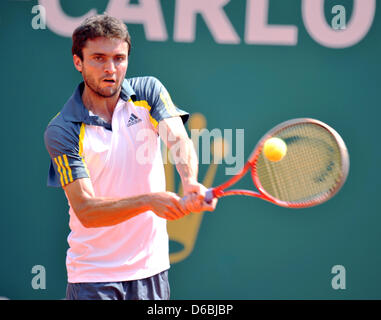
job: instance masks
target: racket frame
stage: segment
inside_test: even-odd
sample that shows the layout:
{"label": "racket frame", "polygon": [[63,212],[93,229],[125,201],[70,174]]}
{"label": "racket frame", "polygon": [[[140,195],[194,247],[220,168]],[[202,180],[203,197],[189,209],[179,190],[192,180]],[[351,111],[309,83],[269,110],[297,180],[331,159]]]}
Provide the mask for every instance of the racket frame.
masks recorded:
{"label": "racket frame", "polygon": [[[332,128],[326,124],[318,120],[310,118],[298,118],[286,121],[279,124],[269,131],[260,139],[242,170],[236,175],[222,184],[208,190],[208,198],[212,197],[217,198],[233,195],[244,195],[261,198],[282,207],[295,208],[303,208],[315,206],[324,202],[331,198],[340,190],[347,178],[349,170],[349,155],[345,143],[339,134]],[[267,192],[262,186],[256,171],[256,163],[262,151],[264,143],[270,138],[277,135],[278,132],[287,128],[302,123],[312,123],[321,127],[328,131],[333,136],[337,143],[339,148],[340,154],[342,173],[340,180],[330,192],[327,196],[317,198],[309,202],[296,203],[279,200]],[[242,178],[251,169],[251,175],[255,186],[259,192],[243,189],[225,190],[234,184]]]}

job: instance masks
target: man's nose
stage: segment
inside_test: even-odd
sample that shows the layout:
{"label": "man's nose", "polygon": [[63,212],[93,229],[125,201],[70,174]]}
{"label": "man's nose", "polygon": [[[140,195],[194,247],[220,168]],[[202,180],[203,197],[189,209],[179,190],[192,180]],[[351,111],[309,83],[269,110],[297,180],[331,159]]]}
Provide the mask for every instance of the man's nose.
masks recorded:
{"label": "man's nose", "polygon": [[104,66],[104,72],[107,73],[114,73],[116,70],[115,65],[112,59],[111,59],[107,61]]}

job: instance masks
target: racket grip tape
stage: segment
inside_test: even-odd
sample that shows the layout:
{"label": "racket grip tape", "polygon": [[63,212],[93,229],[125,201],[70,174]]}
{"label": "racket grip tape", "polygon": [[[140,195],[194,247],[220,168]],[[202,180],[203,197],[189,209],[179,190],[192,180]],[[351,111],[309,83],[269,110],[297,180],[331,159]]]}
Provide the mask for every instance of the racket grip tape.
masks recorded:
{"label": "racket grip tape", "polygon": [[211,203],[214,197],[213,190],[211,187],[210,189],[209,189],[206,191],[204,201],[209,204]]}

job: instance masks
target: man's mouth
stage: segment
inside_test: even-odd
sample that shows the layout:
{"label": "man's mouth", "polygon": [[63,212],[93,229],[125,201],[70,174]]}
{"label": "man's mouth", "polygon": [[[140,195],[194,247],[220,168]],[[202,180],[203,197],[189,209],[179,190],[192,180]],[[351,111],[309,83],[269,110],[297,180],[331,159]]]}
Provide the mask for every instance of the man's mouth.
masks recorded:
{"label": "man's mouth", "polygon": [[113,84],[116,82],[114,79],[103,79],[103,81],[108,83]]}

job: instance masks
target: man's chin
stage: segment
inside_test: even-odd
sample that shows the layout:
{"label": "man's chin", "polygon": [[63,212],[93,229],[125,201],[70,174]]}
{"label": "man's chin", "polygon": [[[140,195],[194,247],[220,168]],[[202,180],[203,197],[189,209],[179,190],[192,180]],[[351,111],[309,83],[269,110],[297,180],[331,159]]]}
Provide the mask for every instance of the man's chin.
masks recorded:
{"label": "man's chin", "polygon": [[102,90],[98,92],[99,95],[105,98],[110,98],[115,96],[118,92],[118,90],[112,90],[114,91],[106,90],[108,91],[104,90]]}
{"label": "man's chin", "polygon": [[119,88],[103,88],[98,90],[97,91],[98,95],[99,95],[105,98],[110,98],[115,96],[119,92]]}

